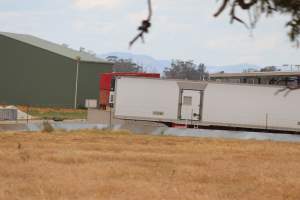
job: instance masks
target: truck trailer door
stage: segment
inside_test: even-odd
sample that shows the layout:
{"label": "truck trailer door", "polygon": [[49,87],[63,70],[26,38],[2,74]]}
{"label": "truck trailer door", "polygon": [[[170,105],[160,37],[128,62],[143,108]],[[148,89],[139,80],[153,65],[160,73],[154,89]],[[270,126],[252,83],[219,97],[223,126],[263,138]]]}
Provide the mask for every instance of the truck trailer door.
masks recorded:
{"label": "truck trailer door", "polygon": [[185,120],[200,121],[202,117],[201,118],[202,102],[202,97],[203,93],[202,91],[192,90],[184,90],[182,91],[181,108],[181,114],[180,118],[181,120]]}

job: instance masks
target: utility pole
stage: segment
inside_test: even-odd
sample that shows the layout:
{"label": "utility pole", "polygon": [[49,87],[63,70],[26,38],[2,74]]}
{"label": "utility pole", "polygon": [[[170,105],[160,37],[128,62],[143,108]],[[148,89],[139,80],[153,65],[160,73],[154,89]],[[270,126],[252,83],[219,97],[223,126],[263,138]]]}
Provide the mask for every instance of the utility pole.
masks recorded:
{"label": "utility pole", "polygon": [[78,55],[76,58],[76,76],[75,85],[75,89],[74,104],[74,109],[77,109],[77,103],[78,89],[79,73],[80,58]]}

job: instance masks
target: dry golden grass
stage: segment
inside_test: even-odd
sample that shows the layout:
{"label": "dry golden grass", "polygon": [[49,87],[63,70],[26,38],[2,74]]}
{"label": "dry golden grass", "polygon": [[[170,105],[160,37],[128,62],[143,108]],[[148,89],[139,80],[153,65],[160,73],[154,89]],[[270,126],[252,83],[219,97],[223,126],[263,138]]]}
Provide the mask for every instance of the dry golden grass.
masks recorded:
{"label": "dry golden grass", "polygon": [[19,199],[26,200],[64,200],[68,199],[99,200],[119,199],[123,200],[182,199],[187,200],[204,199],[247,199],[251,200],[262,199],[271,200],[291,199],[296,200],[300,199],[300,144],[247,141],[236,141],[187,138],[142,136],[119,133],[110,134],[90,132],[88,133],[70,133],[0,134],[0,199],[7,200]]}

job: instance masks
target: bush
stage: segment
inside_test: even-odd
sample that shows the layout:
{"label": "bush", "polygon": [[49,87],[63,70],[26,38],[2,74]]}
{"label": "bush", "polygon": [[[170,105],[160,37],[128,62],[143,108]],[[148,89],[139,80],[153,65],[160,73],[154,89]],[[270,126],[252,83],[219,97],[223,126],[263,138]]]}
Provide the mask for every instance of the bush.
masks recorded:
{"label": "bush", "polygon": [[45,132],[49,133],[54,131],[54,128],[52,126],[48,121],[44,121],[43,124],[43,132]]}

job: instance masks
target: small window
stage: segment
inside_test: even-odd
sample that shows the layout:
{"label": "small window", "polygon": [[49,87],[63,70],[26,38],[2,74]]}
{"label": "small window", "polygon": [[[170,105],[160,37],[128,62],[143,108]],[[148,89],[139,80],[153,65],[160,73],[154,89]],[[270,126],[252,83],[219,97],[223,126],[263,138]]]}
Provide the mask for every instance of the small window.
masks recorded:
{"label": "small window", "polygon": [[183,105],[192,105],[192,97],[188,96],[184,96],[183,99]]}

